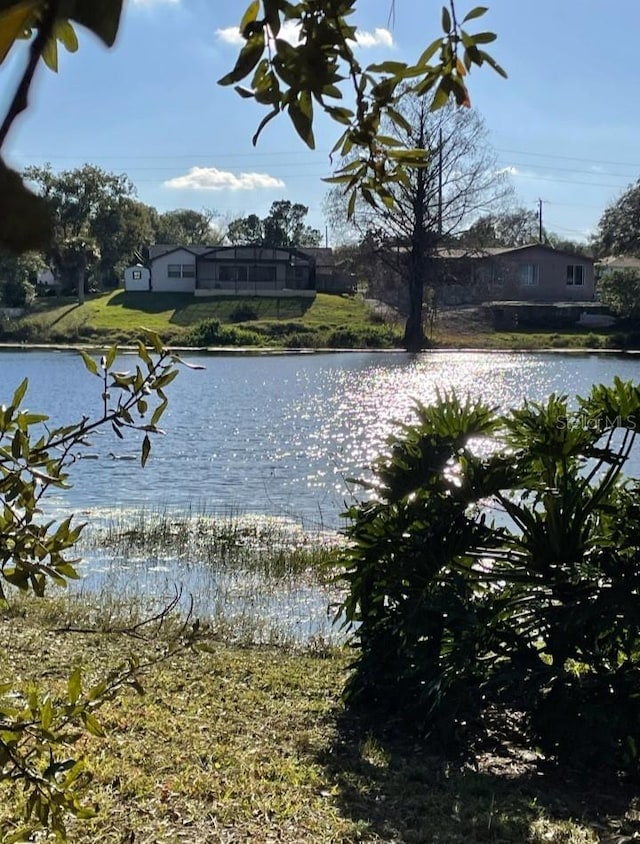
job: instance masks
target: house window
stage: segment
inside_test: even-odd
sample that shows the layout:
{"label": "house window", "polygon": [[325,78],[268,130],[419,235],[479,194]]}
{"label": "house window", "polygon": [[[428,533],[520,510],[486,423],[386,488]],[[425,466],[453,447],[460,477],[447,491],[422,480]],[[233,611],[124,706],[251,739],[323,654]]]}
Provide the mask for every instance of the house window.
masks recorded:
{"label": "house window", "polygon": [[142,278],[142,272],[139,270],[133,270],[132,273],[132,279],[135,280],[141,280]]}
{"label": "house window", "polygon": [[256,282],[270,282],[275,283],[276,279],[276,267],[272,265],[263,265],[260,264],[249,267],[249,280]]}
{"label": "house window", "polygon": [[168,264],[167,274],[169,278],[195,278],[195,264]]}
{"label": "house window", "polygon": [[219,280],[226,282],[245,282],[247,279],[247,268],[244,266],[238,266],[233,265],[229,266],[220,266],[219,271]]}
{"label": "house window", "polygon": [[567,273],[566,282],[567,286],[584,286],[584,265],[567,265]]}
{"label": "house window", "polygon": [[537,286],[539,281],[538,264],[527,263],[529,264],[524,264],[519,267],[519,275],[521,286]]}

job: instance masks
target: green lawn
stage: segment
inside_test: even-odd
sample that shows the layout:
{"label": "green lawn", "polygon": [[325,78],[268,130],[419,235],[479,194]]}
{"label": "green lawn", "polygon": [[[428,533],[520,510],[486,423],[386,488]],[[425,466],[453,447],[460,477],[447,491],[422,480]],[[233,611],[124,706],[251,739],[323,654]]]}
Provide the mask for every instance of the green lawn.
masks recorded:
{"label": "green lawn", "polygon": [[[81,844],[182,842],[193,844],[285,842],[289,844],[355,844],[361,842],[400,844],[589,844],[631,841],[640,835],[640,814],[636,789],[603,772],[592,771],[589,777],[544,764],[508,745],[466,760],[438,759],[422,745],[365,732],[343,710],[339,695],[348,671],[349,655],[339,651],[294,652],[286,649],[229,646],[212,636],[209,652],[186,652],[154,666],[144,679],[145,696],[124,692],[97,713],[107,737],[84,737],[69,753],[83,752],[88,761],[86,802],[98,808],[95,820],[69,824],[69,840]],[[45,687],[63,689],[74,664],[82,660],[87,683],[95,680],[130,653],[144,660],[161,653],[173,627],[169,623],[148,640],[100,632],[64,632],[67,625],[92,626],[97,618],[76,601],[79,618],[64,602],[32,599],[0,613],[0,654],[4,680],[17,676]],[[9,831],[22,803],[18,784],[0,786],[0,833]]]}
{"label": "green lawn", "polygon": [[[377,340],[382,328],[373,323],[370,312],[359,297],[319,294],[314,299],[292,298],[247,298],[197,299],[189,294],[160,294],[132,293],[120,290],[92,296],[82,305],[71,299],[39,299],[32,311],[5,332],[5,339],[20,339],[34,342],[121,341],[134,340],[142,327],[156,331],[166,343],[189,343],[188,334],[190,329],[206,320],[217,320],[221,323],[250,331],[254,336],[240,334],[239,340],[250,340],[247,344],[285,346],[292,336],[301,337],[311,346],[329,345],[336,332],[349,332],[354,346],[363,332]],[[381,345],[390,345],[389,341],[380,340]]]}
{"label": "green lawn", "polygon": [[[61,344],[78,342],[104,344],[134,342],[143,327],[157,332],[168,345],[247,346],[286,348],[400,348],[403,327],[400,320],[383,325],[359,296],[319,294],[314,299],[290,298],[195,298],[190,294],[133,293],[118,290],[92,296],[80,307],[74,299],[39,299],[31,311],[20,320],[6,324],[0,334],[0,340]],[[435,323],[431,340],[436,348],[539,349],[588,349],[609,348],[617,344],[614,331],[563,330],[495,331],[481,310],[441,311]],[[211,321],[218,321],[224,330],[195,333],[195,327]]]}

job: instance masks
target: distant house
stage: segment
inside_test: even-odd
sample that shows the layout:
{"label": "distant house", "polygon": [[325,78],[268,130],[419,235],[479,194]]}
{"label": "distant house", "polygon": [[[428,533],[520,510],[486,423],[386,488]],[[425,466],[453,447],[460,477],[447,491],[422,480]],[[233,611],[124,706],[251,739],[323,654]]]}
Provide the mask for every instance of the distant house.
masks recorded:
{"label": "distant house", "polygon": [[640,271],[640,258],[635,256],[622,255],[616,256],[608,256],[599,260],[596,265],[596,273],[599,278],[605,273],[617,270],[631,270]]}
{"label": "distant house", "polygon": [[[578,254],[553,249],[549,246],[537,243],[521,247],[453,248],[442,248],[425,260],[425,288],[433,288],[438,304],[446,306],[512,301],[549,303],[556,302],[588,302],[594,299],[594,260]],[[408,273],[409,252],[406,246],[388,248],[379,258],[376,271],[372,270],[372,276],[377,273],[378,283],[382,288],[397,291],[407,287],[402,284]]]}
{"label": "distant house", "polygon": [[286,247],[271,248],[258,245],[226,246],[183,246],[172,244],[155,244],[149,248],[149,256],[146,269],[139,266],[126,268],[124,281],[126,290],[149,290],[153,292],[187,292],[197,296],[251,295],[256,296],[315,296],[317,291],[353,292],[354,286],[352,277],[340,272],[330,249],[301,249]]}
{"label": "distant house", "polygon": [[488,248],[471,252],[450,251],[439,253],[439,257],[447,269],[447,284],[443,284],[443,296],[447,296],[447,286],[453,286],[452,293],[456,292],[471,302],[498,301],[551,302],[584,302],[593,301],[595,292],[594,261],[582,255],[558,250],[546,245],[536,244],[510,248]]}

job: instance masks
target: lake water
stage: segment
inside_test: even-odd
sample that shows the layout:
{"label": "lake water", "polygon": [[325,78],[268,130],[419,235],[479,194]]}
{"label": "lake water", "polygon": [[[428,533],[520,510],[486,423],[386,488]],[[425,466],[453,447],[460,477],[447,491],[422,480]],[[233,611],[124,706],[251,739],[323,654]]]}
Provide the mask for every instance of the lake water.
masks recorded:
{"label": "lake water", "polygon": [[[152,454],[144,471],[135,461],[111,459],[140,453],[135,437],[121,442],[108,430],[94,436],[88,451],[100,458],[77,462],[72,471],[73,490],[53,494],[48,506],[89,512],[145,506],[180,508],[191,506],[294,517],[309,525],[335,527],[353,491],[346,478],[359,477],[383,447],[396,422],[411,420],[413,400],[432,401],[438,391],[454,389],[461,395],[470,394],[497,406],[520,405],[526,397],[540,400],[552,392],[586,394],[594,382],[610,383],[616,374],[625,379],[640,378],[640,358],[632,356],[524,353],[450,352],[413,355],[398,353],[347,353],[325,354],[184,356],[187,361],[206,366],[205,370],[184,370],[168,389],[170,404],[161,424],[167,434],[154,438]],[[82,413],[100,413],[100,381],[88,374],[77,352],[13,351],[0,352],[0,402],[6,402],[21,379],[27,375],[30,385],[26,403],[30,409],[49,412],[52,425],[77,420]],[[121,369],[134,364],[134,360],[125,356],[117,363]]]}
{"label": "lake water", "polygon": [[[161,423],[167,434],[154,438],[152,453],[145,470],[135,460],[117,459],[139,455],[139,441],[132,437],[120,442],[109,430],[95,435],[86,450],[98,458],[78,461],[71,469],[72,490],[53,492],[46,506],[54,515],[75,511],[92,526],[141,509],[266,515],[291,520],[309,530],[335,529],[354,492],[347,478],[362,477],[398,421],[410,421],[414,401],[430,402],[438,391],[455,389],[459,395],[471,394],[497,406],[521,405],[525,398],[538,401],[552,392],[586,395],[594,382],[612,383],[614,376],[634,380],[640,379],[640,357],[611,355],[463,352],[408,354],[359,353],[256,355],[184,355],[188,362],[206,366],[204,370],[184,369],[167,390],[170,405]],[[83,414],[100,414],[101,383],[87,372],[78,353],[29,350],[0,351],[0,403],[7,402],[24,376],[30,383],[26,404],[33,411],[47,411],[53,426],[77,420]],[[155,560],[102,558],[94,550],[88,557],[83,588],[96,589],[106,580],[119,591],[133,590],[148,595],[165,595],[178,580],[188,593],[211,596],[195,611],[207,614],[215,601],[236,607],[233,589],[220,598],[220,571],[213,574],[195,560],[178,558]],[[280,593],[269,592],[261,615],[287,616],[291,624],[311,635],[330,636],[326,592],[304,589],[296,599],[291,584],[284,584]],[[261,599],[253,586],[245,600],[255,609]],[[117,362],[120,369],[133,367],[135,360],[125,355]],[[638,459],[630,471],[640,475]]]}

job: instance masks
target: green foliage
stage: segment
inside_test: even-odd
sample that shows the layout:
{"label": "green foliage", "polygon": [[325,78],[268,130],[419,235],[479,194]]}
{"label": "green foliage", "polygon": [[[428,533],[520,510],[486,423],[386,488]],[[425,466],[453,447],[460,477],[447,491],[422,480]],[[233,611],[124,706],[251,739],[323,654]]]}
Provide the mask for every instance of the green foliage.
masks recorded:
{"label": "green foliage", "polygon": [[598,281],[598,289],[601,301],[609,307],[613,313],[626,320],[637,320],[640,315],[640,271],[631,269],[606,271]]}
{"label": "green foliage", "polygon": [[236,323],[257,320],[259,316],[257,309],[248,303],[238,305],[229,312],[229,321]]}
{"label": "green foliage", "polygon": [[[367,202],[392,206],[393,198],[386,186],[405,182],[407,169],[423,166],[428,158],[423,150],[404,147],[382,130],[383,119],[401,128],[407,124],[396,108],[407,88],[418,96],[431,95],[434,110],[453,100],[460,106],[470,106],[466,77],[472,67],[487,64],[504,77],[506,73],[483,47],[497,38],[491,31],[470,32],[467,25],[486,14],[486,6],[473,7],[459,22],[453,0],[441,10],[442,35],[432,42],[413,65],[394,60],[362,68],[356,56],[357,28],[347,20],[355,12],[357,0],[324,3],[308,0],[294,4],[286,0],[252,0],[242,18],[239,29],[244,41],[234,67],[218,84],[233,85],[242,97],[252,99],[269,109],[254,137],[254,144],[268,122],[285,110],[298,134],[308,147],[314,148],[314,103],[345,130],[333,149],[345,158],[354,150],[361,154],[348,162],[332,180],[342,184],[350,194],[349,211],[352,215],[358,190]],[[17,116],[27,108],[29,91],[40,60],[57,72],[59,42],[71,53],[79,49],[74,24],[86,26],[108,46],[113,46],[119,27],[123,0],[67,0],[58,3],[45,0],[0,0],[0,65],[19,39],[30,39],[29,59],[0,128],[0,150]],[[26,189],[19,175],[0,162],[0,220],[0,246],[16,251],[47,247],[52,232],[45,202]],[[283,23],[292,23],[300,28],[299,42],[294,46],[279,36]],[[344,81],[353,86],[354,109],[338,105]],[[249,88],[236,84],[250,77]]]}
{"label": "green foliage", "polygon": [[262,219],[253,214],[243,218],[238,218],[230,222],[226,236],[231,243],[247,245],[253,244],[271,247],[318,247],[322,240],[321,232],[305,224],[304,220],[308,212],[308,207],[300,203],[292,203],[287,200],[280,200],[272,203],[269,214]]}
{"label": "green foliage", "polygon": [[35,287],[27,279],[13,276],[7,279],[0,279],[0,307],[15,308],[26,308],[32,303],[35,297]]}
{"label": "green foliage", "polygon": [[[309,0],[293,4],[284,0],[252,0],[239,24],[244,43],[233,69],[218,81],[221,85],[233,85],[241,97],[252,99],[269,110],[253,138],[255,144],[264,127],[282,111],[286,111],[298,135],[308,147],[315,148],[313,128],[315,104],[345,129],[332,150],[344,157],[355,151],[360,154],[348,162],[331,181],[341,184],[350,195],[349,211],[352,215],[358,190],[369,203],[394,204],[387,185],[404,182],[407,168],[420,166],[428,160],[424,150],[405,148],[381,130],[384,119],[398,126],[405,126],[405,120],[395,107],[408,88],[418,96],[431,95],[434,109],[440,108],[453,98],[460,107],[470,105],[466,77],[472,66],[488,64],[504,77],[504,71],[483,48],[497,37],[491,32],[470,33],[464,25],[485,15],[486,7],[474,7],[459,23],[453,0],[442,9],[441,20],[443,35],[432,42],[413,65],[395,60],[362,68],[356,56],[357,28],[347,20],[355,12],[356,0],[322,4]],[[278,37],[283,23],[292,23],[299,27],[300,37],[296,46]],[[337,105],[342,96],[341,84],[346,78],[353,85],[354,109]],[[249,86],[238,85],[248,78]]]}
{"label": "green foliage", "polygon": [[604,212],[600,220],[596,237],[596,242],[598,253],[603,256],[610,255],[640,255],[640,180],[629,186]]}
{"label": "green foliage", "polygon": [[[116,368],[117,347],[113,347],[98,361],[87,353],[81,352],[87,371],[97,379],[103,402],[103,412],[96,420],[84,416],[79,422],[61,427],[50,427],[48,417],[25,408],[28,383],[26,379],[17,387],[9,404],[0,408],[0,600],[5,604],[14,588],[43,597],[48,583],[63,586],[78,576],[74,559],[69,557],[84,527],[69,518],[55,522],[43,515],[46,492],[69,486],[69,468],[87,446],[91,435],[101,427],[110,427],[119,438],[131,431],[142,433],[141,462],[144,467],[151,448],[150,435],[160,432],[157,426],[167,406],[166,388],[176,376],[178,359],[163,349],[157,336],[147,332],[146,339],[151,345],[151,353],[141,340],[138,345],[138,364],[128,373]],[[83,819],[94,814],[79,801],[85,781],[82,760],[68,755],[69,749],[86,731],[99,737],[103,733],[94,711],[126,685],[141,691],[136,663],[129,661],[116,668],[104,679],[86,687],[79,666],[73,670],[64,695],[9,681],[0,685],[0,781],[10,781],[23,790],[25,802],[24,828],[3,838],[7,841],[25,841],[35,828],[46,827],[64,840],[67,813]]]}
{"label": "green foliage", "polygon": [[[640,773],[640,718],[633,702],[640,694],[640,513],[635,486],[621,476],[640,421],[640,389],[617,379],[611,387],[597,386],[571,410],[565,397],[551,396],[546,402],[499,414],[479,402],[462,404],[454,395],[440,397],[433,407],[417,406],[417,421],[392,438],[388,454],[375,464],[374,499],[350,508],[345,580],[349,592],[341,609],[347,624],[352,626],[356,658],[346,693],[349,703],[404,719],[448,744],[466,743],[477,730],[488,710],[518,711],[535,743],[549,755],[576,762],[611,763],[635,774]],[[492,447],[478,450],[478,439]]]}
{"label": "green foliage", "polygon": [[209,346],[231,346],[254,345],[259,344],[259,339],[255,333],[241,329],[223,326],[218,319],[206,319],[191,328],[186,337],[186,341],[188,345],[200,347]]}

